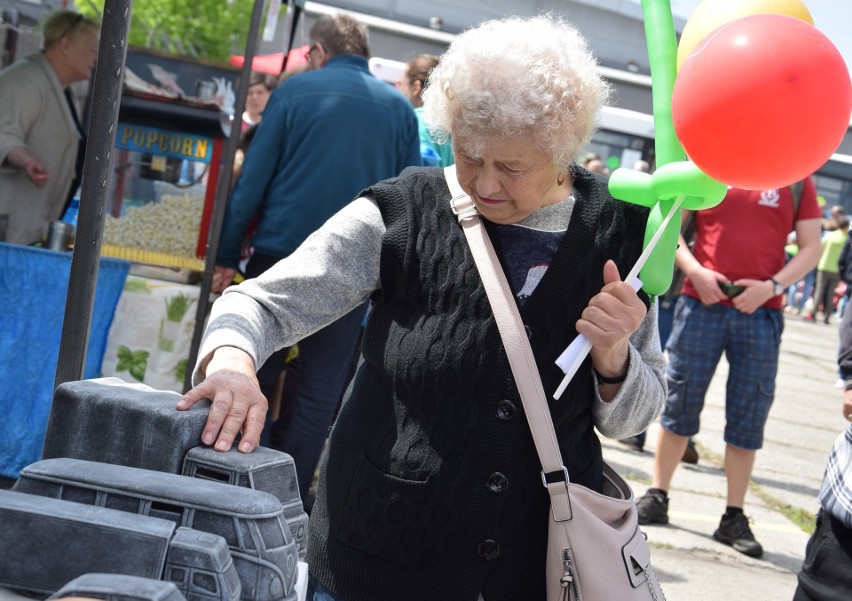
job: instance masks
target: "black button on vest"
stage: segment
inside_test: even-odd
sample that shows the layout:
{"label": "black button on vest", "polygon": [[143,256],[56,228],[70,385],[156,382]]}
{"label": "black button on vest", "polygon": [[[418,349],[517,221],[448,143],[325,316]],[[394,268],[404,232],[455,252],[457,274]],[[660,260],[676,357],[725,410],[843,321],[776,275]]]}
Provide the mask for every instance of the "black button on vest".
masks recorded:
{"label": "black button on vest", "polygon": [[500,549],[499,544],[495,541],[491,539],[486,539],[478,545],[477,550],[479,555],[486,560],[490,560],[495,559],[499,555]]}
{"label": "black button on vest", "polygon": [[502,472],[494,472],[487,478],[487,486],[490,491],[494,493],[502,493],[508,488],[508,479]]}
{"label": "black button on vest", "polygon": [[514,403],[510,400],[502,400],[497,403],[496,416],[497,414],[498,419],[506,421],[513,419],[517,412],[517,409]]}

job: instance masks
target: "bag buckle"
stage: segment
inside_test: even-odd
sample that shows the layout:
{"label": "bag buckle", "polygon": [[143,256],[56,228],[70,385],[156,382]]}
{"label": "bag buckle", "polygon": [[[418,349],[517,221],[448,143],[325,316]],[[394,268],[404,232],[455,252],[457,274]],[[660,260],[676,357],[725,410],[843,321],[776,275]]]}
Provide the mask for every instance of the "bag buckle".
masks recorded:
{"label": "bag buckle", "polygon": [[[547,475],[542,469],[541,474],[541,479],[544,487],[547,488],[550,483],[547,480]],[[566,485],[570,482],[569,475],[566,467],[563,464],[562,471],[564,475],[564,481]],[[550,472],[555,474],[559,472],[557,472]]]}
{"label": "bag buckle", "polygon": [[457,217],[459,222],[460,223],[477,215],[478,212],[474,203],[466,193],[462,192],[461,193],[453,197],[450,202],[451,210]]}

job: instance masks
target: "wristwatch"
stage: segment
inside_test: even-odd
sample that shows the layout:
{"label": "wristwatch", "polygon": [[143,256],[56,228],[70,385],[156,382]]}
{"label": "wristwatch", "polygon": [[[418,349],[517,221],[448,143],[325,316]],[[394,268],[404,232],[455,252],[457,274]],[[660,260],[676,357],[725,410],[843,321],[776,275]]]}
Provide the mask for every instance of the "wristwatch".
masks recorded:
{"label": "wristwatch", "polygon": [[773,278],[770,278],[769,282],[770,281],[773,287],[773,295],[776,296],[782,295],[786,291],[786,287]]}

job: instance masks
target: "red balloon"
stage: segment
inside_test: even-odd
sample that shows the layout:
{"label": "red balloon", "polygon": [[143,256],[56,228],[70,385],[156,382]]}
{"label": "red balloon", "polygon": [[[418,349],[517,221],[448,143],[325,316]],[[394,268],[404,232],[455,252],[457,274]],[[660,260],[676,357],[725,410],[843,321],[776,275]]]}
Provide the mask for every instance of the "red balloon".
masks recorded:
{"label": "red balloon", "polygon": [[683,64],[675,82],[672,101],[672,114],[676,133],[690,159],[711,178],[736,187],[762,190],[782,187],[802,179],[822,166],[839,145],[849,126],[852,107],[852,87],[848,70],[838,50],[827,37],[810,24],[790,16],[774,14],[754,14],[729,22],[715,30],[699,43]]}

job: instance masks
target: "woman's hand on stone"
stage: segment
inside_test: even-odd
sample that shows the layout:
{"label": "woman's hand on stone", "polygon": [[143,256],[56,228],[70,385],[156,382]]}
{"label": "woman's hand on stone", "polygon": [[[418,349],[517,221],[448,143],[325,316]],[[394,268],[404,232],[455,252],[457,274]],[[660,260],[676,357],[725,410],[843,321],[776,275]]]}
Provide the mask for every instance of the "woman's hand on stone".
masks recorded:
{"label": "woman's hand on stone", "polygon": [[207,399],[212,402],[208,419],[201,436],[202,442],[224,452],[230,450],[238,434],[242,434],[238,451],[250,452],[258,446],[269,403],[260,389],[251,357],[243,351],[232,347],[221,347],[215,351],[206,366],[206,376],[204,380],[185,394],[177,405],[177,410],[187,410],[200,400]]}

